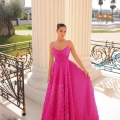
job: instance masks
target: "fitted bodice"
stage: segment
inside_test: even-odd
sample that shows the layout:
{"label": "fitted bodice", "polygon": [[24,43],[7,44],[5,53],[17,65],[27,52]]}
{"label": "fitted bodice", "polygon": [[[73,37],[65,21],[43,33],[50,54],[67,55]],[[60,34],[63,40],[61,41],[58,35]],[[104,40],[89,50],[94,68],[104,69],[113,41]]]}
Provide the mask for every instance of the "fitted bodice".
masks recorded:
{"label": "fitted bodice", "polygon": [[55,61],[62,62],[68,61],[69,56],[70,52],[70,46],[69,45],[67,46],[63,49],[61,50],[57,50],[57,49],[53,47],[52,50],[52,52],[55,58]]}

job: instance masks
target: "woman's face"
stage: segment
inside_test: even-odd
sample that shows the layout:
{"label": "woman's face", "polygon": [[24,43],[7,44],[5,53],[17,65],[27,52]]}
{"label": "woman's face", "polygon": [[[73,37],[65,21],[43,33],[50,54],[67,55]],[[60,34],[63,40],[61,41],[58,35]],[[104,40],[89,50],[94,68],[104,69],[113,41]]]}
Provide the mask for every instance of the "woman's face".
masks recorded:
{"label": "woman's face", "polygon": [[56,31],[57,33],[59,38],[64,38],[66,34],[66,27],[61,27],[57,30]]}

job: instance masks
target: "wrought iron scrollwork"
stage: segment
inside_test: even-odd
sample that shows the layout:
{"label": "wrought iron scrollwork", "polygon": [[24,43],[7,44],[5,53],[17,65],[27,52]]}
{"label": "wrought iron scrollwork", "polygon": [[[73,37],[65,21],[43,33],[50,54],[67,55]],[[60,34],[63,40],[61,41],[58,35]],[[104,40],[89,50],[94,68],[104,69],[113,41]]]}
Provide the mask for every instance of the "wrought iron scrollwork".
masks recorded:
{"label": "wrought iron scrollwork", "polygon": [[107,40],[106,42],[100,41],[96,41],[92,40],[92,45],[91,56],[91,60],[92,64],[94,64],[99,67],[107,66],[107,64],[109,68],[112,67],[114,69],[120,70],[120,43],[108,42]]}
{"label": "wrought iron scrollwork", "polygon": [[18,59],[23,61],[24,70],[28,72],[31,71],[32,61],[33,63],[32,54],[32,48],[31,47],[27,47],[29,48],[19,50],[17,51],[16,56]]}
{"label": "wrought iron scrollwork", "polygon": [[[31,69],[33,59],[32,58],[32,44],[31,40],[30,42],[26,41],[28,42],[16,43],[17,44],[0,45],[0,49],[3,53],[0,53],[0,95],[15,105],[23,110],[23,115],[26,115],[25,101],[24,88],[24,78],[25,72],[27,73],[32,70]],[[15,57],[5,54],[4,53],[10,53],[8,52],[12,52],[16,53],[16,57]],[[10,99],[13,98],[14,98],[15,101],[14,102]]]}
{"label": "wrought iron scrollwork", "polygon": [[[26,115],[25,106],[25,102],[24,85],[24,66],[23,62],[19,60],[15,57],[10,56],[2,53],[0,53],[0,95],[15,105],[23,110],[23,115]],[[14,98],[15,101],[14,101],[10,98]]]}

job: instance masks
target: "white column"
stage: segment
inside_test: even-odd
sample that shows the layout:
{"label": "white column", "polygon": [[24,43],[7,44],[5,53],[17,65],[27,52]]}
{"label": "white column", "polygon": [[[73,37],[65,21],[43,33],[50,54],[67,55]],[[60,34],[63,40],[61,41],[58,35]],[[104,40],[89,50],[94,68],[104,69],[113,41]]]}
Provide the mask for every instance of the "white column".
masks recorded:
{"label": "white column", "polygon": [[[91,28],[92,12],[92,0],[70,0],[68,1],[66,0],[66,21],[65,21],[68,26],[67,37],[67,39],[69,39],[73,41],[74,45],[78,55],[82,61],[87,70],[90,72],[91,80],[93,80],[99,77],[101,74],[100,70],[96,70],[96,69],[92,67],[90,59],[90,55],[91,39]],[[71,59],[73,59],[72,57]]]}
{"label": "white column", "polygon": [[[57,23],[64,23],[65,21],[65,15],[64,10],[65,12],[65,7],[64,0],[32,0],[32,35],[33,59],[33,63],[32,74],[28,81],[27,80],[26,89],[26,96],[37,102],[41,104],[43,103],[47,85],[47,72],[48,68],[49,52],[49,45],[51,41],[55,41],[56,39],[56,29]],[[32,93],[32,97],[31,95]]]}
{"label": "white column", "polygon": [[[92,8],[92,0],[32,0],[32,29],[33,33],[32,34],[33,38],[32,42],[33,48],[33,63],[32,74],[30,78],[25,85],[26,90],[26,96],[35,101],[41,104],[43,104],[46,91],[47,83],[47,71],[48,67],[49,51],[49,43],[52,41],[56,40],[56,27],[57,23],[65,23],[67,26],[67,34],[66,39],[68,39],[72,40],[75,46],[77,52],[79,56],[83,62],[85,66],[91,74],[91,76],[92,80],[96,78],[100,75],[100,71],[96,71],[96,70],[92,68],[90,61],[90,51],[91,31],[91,20],[92,12],[91,14]],[[99,74],[96,76],[94,75]]]}

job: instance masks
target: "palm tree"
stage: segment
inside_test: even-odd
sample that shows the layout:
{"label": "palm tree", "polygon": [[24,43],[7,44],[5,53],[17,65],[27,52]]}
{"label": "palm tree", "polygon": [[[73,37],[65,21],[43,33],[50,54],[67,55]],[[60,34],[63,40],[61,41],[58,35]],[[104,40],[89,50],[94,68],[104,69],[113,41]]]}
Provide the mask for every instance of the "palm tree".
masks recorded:
{"label": "palm tree", "polygon": [[113,11],[116,7],[116,5],[114,5],[116,2],[116,0],[111,0],[111,4],[110,7],[112,10],[112,18],[113,16]]}
{"label": "palm tree", "polygon": [[100,12],[102,15],[102,10],[103,0],[98,0],[98,5],[100,5]]}
{"label": "palm tree", "polygon": [[[100,9],[101,13],[102,15],[102,10],[103,0],[98,0],[98,5],[100,5],[100,6],[101,11]],[[105,1],[106,0],[104,0],[104,1]]]}

